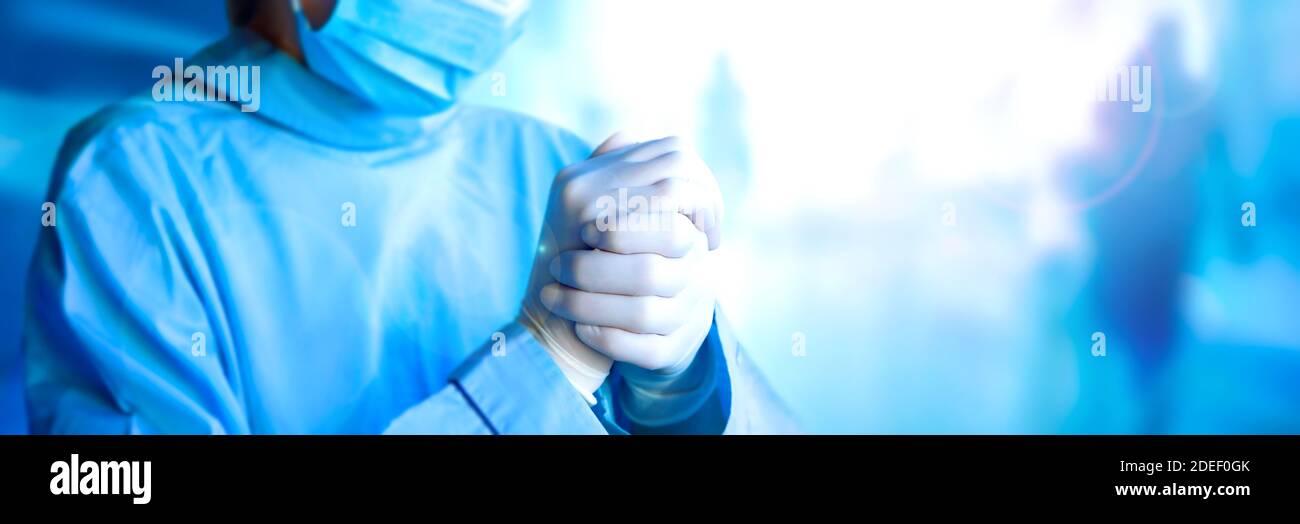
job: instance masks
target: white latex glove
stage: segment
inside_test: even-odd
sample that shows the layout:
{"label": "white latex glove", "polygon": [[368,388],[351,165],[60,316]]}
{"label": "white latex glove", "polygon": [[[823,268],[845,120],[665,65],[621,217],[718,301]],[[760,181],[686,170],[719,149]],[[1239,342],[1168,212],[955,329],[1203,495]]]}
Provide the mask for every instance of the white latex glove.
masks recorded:
{"label": "white latex glove", "polygon": [[[552,187],[546,218],[520,320],[531,329],[571,382],[589,402],[610,371],[613,358],[653,369],[669,369],[688,357],[683,351],[668,351],[669,342],[633,335],[673,336],[674,348],[693,336],[677,332],[691,320],[703,325],[705,336],[711,323],[712,295],[683,293],[689,287],[684,276],[672,277],[670,273],[688,274],[687,265],[699,262],[685,256],[695,250],[681,246],[718,242],[721,207],[715,180],[699,158],[683,149],[681,141],[673,137],[633,144],[616,134],[599,147],[591,158],[560,171]],[[663,222],[672,225],[659,231],[600,231],[596,226],[611,202],[626,201],[637,195],[675,204],[671,209],[661,209]],[[592,251],[584,238],[584,227],[601,234],[586,233],[593,245],[607,244],[611,251]],[[593,317],[588,311],[605,305],[620,314]],[[687,305],[700,312],[703,299],[708,298],[708,315],[687,315]],[[677,256],[636,252],[635,246],[653,247]],[[571,284],[592,287],[587,292],[555,281],[557,273]],[[583,319],[587,327],[576,333],[573,318]],[[632,254],[618,254],[614,246],[627,244]],[[597,351],[583,341],[583,336],[602,349]]]}
{"label": "white latex glove", "polygon": [[541,292],[541,302],[554,314],[575,322],[575,331],[580,341],[614,360],[664,374],[674,374],[686,368],[712,326],[715,295],[710,280],[708,238],[685,215],[674,213],[665,221],[672,226],[658,231],[601,230],[593,222],[583,228],[583,240],[594,249],[563,252],[551,262],[551,274],[558,282],[546,285]]}

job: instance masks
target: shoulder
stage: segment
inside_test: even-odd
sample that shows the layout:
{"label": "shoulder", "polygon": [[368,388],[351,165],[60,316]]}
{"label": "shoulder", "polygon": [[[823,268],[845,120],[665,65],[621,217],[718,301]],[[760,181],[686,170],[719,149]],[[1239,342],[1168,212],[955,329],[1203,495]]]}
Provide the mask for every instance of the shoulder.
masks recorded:
{"label": "shoulder", "polygon": [[462,114],[460,119],[465,127],[466,134],[480,141],[503,141],[500,146],[510,146],[512,151],[539,156],[551,156],[562,166],[585,159],[593,149],[591,145],[576,134],[569,130],[542,119],[509,110],[485,106],[467,105],[461,108]]}
{"label": "shoulder", "polygon": [[146,94],[110,104],[76,124],[66,135],[56,161],[50,189],[52,195],[58,195],[105,176],[114,177],[113,184],[119,186],[126,185],[146,187],[162,182],[161,178],[173,170],[190,168],[184,163],[193,158],[204,141],[203,130],[215,128],[206,124],[215,120],[237,117],[218,105],[206,104],[157,102]]}

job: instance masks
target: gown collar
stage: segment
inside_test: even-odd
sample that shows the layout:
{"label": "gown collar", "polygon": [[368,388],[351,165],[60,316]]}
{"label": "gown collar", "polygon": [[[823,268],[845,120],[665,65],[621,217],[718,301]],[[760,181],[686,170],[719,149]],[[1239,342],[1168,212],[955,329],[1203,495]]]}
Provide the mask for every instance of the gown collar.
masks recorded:
{"label": "gown collar", "polygon": [[203,49],[185,61],[185,65],[212,66],[247,66],[259,68],[258,94],[260,98],[257,110],[247,114],[288,129],[311,140],[342,149],[371,150],[403,145],[431,135],[452,121],[459,112],[459,104],[454,104],[449,109],[427,116],[413,116],[388,113],[372,106],[314,73],[294,58],[284,53],[259,35],[245,28],[234,28],[228,36]]}

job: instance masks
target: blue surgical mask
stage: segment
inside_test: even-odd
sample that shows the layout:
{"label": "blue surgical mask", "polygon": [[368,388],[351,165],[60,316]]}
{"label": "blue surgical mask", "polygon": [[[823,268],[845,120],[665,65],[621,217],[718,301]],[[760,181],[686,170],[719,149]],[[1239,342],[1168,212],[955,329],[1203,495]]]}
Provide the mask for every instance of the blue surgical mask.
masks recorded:
{"label": "blue surgical mask", "polygon": [[312,29],[297,0],[292,0],[304,56],[308,67],[337,85],[385,111],[416,115],[432,114],[450,107],[466,84],[493,64],[521,33],[523,16],[530,0],[339,0],[329,21],[317,31]]}

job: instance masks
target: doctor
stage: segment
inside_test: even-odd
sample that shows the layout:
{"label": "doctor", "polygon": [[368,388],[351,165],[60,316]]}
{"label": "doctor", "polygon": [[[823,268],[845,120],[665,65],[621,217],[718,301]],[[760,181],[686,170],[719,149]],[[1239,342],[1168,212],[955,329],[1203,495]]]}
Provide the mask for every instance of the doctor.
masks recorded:
{"label": "doctor", "polygon": [[[44,229],[31,269],[24,341],[31,423],[34,432],[125,433],[728,433],[792,431],[793,421],[738,346],[707,285],[710,250],[718,246],[723,207],[710,171],[675,138],[638,142],[616,135],[593,151],[573,134],[519,114],[457,104],[458,91],[497,60],[518,34],[527,2],[468,0],[229,1],[234,27],[229,36],[184,61],[189,64],[251,66],[260,70],[260,105],[254,113],[225,102],[160,102],[146,95],[110,106],[71,130],[61,151],[48,197],[58,210],[56,226]],[[601,204],[629,194],[676,203],[669,210],[619,209],[664,227],[616,227]]]}

